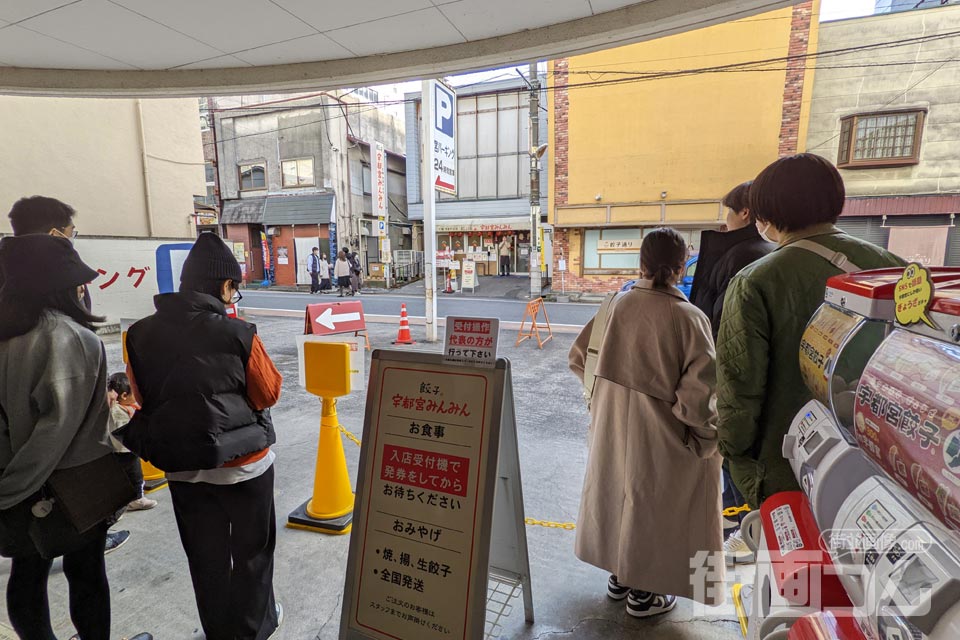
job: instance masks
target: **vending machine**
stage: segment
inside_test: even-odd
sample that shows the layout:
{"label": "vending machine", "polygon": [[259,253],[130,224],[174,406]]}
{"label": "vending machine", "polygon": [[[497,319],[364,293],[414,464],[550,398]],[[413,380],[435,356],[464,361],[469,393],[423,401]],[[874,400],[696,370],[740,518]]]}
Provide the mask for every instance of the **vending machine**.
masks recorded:
{"label": "vending machine", "polygon": [[[782,447],[803,491],[773,495],[745,523],[746,540],[758,550],[757,576],[752,591],[747,632],[751,640],[826,638],[885,640],[960,639],[960,386],[960,269],[929,269],[913,264],[904,269],[889,269],[839,276],[829,281],[824,303],[809,323],[800,345],[800,368],[814,398],[797,414]],[[806,580],[806,598],[795,597]]]}

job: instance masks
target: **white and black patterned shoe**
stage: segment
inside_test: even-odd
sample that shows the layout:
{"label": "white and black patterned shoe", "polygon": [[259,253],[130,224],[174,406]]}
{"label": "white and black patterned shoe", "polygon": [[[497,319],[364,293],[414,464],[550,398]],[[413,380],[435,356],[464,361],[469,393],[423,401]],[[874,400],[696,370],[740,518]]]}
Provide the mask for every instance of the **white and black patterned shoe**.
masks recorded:
{"label": "white and black patterned shoe", "polygon": [[677,600],[676,596],[668,596],[637,590],[630,590],[627,600],[626,606],[626,610],[629,615],[638,618],[647,618],[667,613],[676,607]]}
{"label": "white and black patterned shoe", "polygon": [[608,597],[614,600],[619,601],[627,598],[630,588],[619,583],[618,583],[616,575],[611,575],[608,581]]}

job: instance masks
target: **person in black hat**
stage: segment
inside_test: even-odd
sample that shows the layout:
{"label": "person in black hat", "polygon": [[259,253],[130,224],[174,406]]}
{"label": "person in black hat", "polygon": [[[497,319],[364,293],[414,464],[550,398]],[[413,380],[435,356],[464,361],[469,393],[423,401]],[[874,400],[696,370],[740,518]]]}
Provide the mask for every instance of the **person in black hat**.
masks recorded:
{"label": "person in black hat", "polygon": [[[54,471],[83,465],[113,452],[107,438],[106,361],[104,346],[92,329],[103,319],[93,316],[82,303],[83,285],[97,278],[98,273],[83,263],[67,239],[41,234],[29,234],[0,240],[0,268],[6,276],[0,294],[0,503],[0,555],[12,559],[7,587],[8,616],[18,636],[25,639],[53,638],[47,592],[47,582],[53,559],[42,555],[29,532],[34,522],[48,516],[51,503],[44,498],[43,488]],[[55,547],[63,550],[63,570],[69,585],[71,619],[83,640],[110,640],[110,593],[103,560],[108,523],[103,523],[82,534],[58,533]],[[139,634],[138,640],[150,639],[150,634]],[[46,546],[46,556],[54,553]]]}
{"label": "person in black hat", "polygon": [[226,316],[225,305],[240,300],[241,269],[231,250],[214,234],[201,234],[183,265],[179,292],[155,297],[156,313],[132,325],[127,335],[128,379],[141,409],[117,434],[129,449],[166,472],[175,514],[190,570],[202,627],[209,640],[264,640],[274,634],[282,619],[282,608],[274,601],[273,574],[276,525],[273,494],[275,454],[270,449],[276,438],[268,409],[278,401],[282,379],[251,324]]}

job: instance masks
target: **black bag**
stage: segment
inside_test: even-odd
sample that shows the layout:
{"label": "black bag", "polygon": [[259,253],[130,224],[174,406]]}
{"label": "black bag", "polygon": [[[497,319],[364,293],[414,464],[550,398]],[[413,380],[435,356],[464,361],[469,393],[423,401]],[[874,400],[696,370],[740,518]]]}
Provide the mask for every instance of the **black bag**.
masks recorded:
{"label": "black bag", "polygon": [[137,497],[138,492],[112,452],[80,466],[55,471],[40,491],[16,506],[0,513],[0,552],[9,557],[29,554],[34,548],[43,558],[51,559],[73,552],[87,545],[104,532],[118,511]]}

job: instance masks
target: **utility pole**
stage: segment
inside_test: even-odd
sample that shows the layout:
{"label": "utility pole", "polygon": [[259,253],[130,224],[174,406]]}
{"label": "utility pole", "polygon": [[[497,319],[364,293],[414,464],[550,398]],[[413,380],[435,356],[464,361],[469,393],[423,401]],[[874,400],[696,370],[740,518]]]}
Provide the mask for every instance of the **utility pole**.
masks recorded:
{"label": "utility pole", "polygon": [[530,88],[529,105],[530,133],[529,137],[530,149],[529,155],[530,161],[530,205],[531,229],[529,262],[530,276],[530,295],[531,299],[539,298],[542,293],[540,258],[541,249],[539,236],[541,212],[540,208],[539,135],[539,107],[540,87],[537,62],[533,61],[529,66],[529,84]]}

